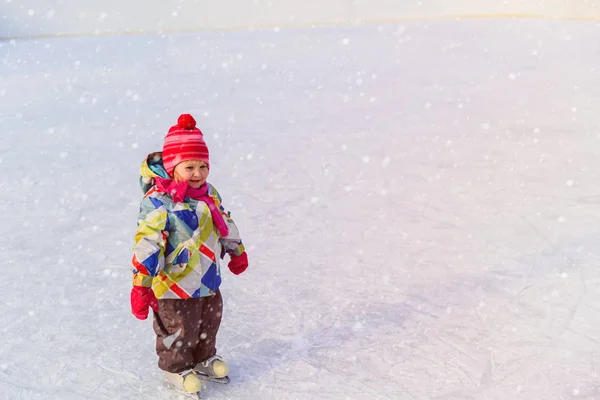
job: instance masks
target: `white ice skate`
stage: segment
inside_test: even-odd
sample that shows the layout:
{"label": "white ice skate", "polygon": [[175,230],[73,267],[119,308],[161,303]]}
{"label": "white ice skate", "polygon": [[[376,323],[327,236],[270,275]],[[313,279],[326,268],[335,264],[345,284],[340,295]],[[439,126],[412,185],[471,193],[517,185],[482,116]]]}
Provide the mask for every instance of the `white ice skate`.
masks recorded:
{"label": "white ice skate", "polygon": [[195,365],[194,370],[197,374],[200,379],[218,383],[229,383],[231,379],[227,376],[228,374],[228,367],[224,360],[218,355],[216,355],[202,362]]}
{"label": "white ice skate", "polygon": [[192,394],[197,394],[198,398],[200,398],[200,394],[203,385],[202,381],[194,370],[188,370],[178,373],[171,373],[163,370],[163,374],[166,380],[177,390],[181,392]]}

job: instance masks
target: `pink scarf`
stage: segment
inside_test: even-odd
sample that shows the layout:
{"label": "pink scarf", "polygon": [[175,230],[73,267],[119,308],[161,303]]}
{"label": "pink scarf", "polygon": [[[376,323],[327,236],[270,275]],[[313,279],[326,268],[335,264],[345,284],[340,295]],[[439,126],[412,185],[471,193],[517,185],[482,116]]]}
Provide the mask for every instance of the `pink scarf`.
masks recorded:
{"label": "pink scarf", "polygon": [[196,200],[205,202],[209,208],[213,221],[217,228],[221,237],[226,237],[228,234],[228,228],[220,211],[216,206],[213,200],[208,194],[208,186],[205,182],[200,188],[196,189],[189,186],[187,181],[175,181],[175,180],[156,177],[154,181],[159,192],[171,194],[175,203],[183,202],[185,197],[188,197]]}

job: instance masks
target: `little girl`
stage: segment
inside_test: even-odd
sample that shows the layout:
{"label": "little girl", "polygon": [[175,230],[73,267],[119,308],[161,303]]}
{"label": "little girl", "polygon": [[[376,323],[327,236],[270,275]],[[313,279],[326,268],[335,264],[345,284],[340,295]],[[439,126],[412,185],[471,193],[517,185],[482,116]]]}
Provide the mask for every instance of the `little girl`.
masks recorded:
{"label": "little girl", "polygon": [[248,268],[248,259],[236,225],[221,204],[221,198],[216,189],[206,182],[210,169],[209,152],[200,130],[196,128],[196,122],[190,114],[183,114],[165,137],[163,151],[150,154],[141,166],[141,188],[146,193],[141,203],[133,251],[133,287],[131,293],[131,309],[135,317],[145,320],[151,307],[154,311],[154,327],[159,368],[163,370],[166,379],[178,389],[192,393],[201,391],[203,378],[227,378],[228,366],[216,352],[216,337],[222,318],[221,276],[219,262],[227,252],[230,258],[228,267],[236,276]]}

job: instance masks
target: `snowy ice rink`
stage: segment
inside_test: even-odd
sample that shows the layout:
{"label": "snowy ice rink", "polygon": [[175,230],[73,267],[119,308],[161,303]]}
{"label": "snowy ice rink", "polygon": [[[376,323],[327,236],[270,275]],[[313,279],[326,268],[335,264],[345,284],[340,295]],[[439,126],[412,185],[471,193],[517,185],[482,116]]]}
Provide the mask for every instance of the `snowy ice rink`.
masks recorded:
{"label": "snowy ice rink", "polygon": [[520,400],[600,399],[600,184],[600,27],[594,22],[519,20],[465,20],[391,24],[161,35],[18,40],[0,42],[0,238],[3,257],[0,308],[0,400],[59,399],[184,399],[162,383],[156,360],[151,322],[136,320],[129,312],[131,250],[141,192],[137,185],[139,165],[147,153],[161,149],[164,134],[182,112],[193,113],[213,154],[210,181],[217,187],[240,228],[249,251],[250,269],[238,277],[223,269],[225,312],[218,347],[231,366],[231,385],[211,385],[204,393],[205,400],[283,399]]}

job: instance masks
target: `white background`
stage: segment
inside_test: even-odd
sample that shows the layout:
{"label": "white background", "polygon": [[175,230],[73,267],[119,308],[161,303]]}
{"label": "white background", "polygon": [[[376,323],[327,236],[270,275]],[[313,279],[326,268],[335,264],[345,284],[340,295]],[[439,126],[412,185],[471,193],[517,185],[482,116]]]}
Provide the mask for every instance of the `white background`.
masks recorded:
{"label": "white background", "polygon": [[[138,321],[129,312],[131,250],[141,192],[137,186],[139,165],[148,153],[161,149],[164,134],[182,112],[192,112],[204,132],[212,157],[210,181],[218,188],[245,238],[251,266],[237,278],[223,266],[224,318],[217,347],[231,367],[231,385],[210,385],[202,395],[207,399],[440,399],[547,400],[599,398],[600,328],[600,205],[599,28],[595,22],[488,19],[398,22],[315,28],[303,27],[242,31],[11,40],[0,42],[0,272],[0,400],[61,399],[182,399],[164,384],[157,367],[150,321]],[[93,20],[102,9],[88,5],[82,7]],[[137,27],[134,18],[112,28]],[[72,16],[82,10],[64,5]]]}
{"label": "white background", "polygon": [[318,23],[334,23],[354,21],[406,20],[415,19],[481,15],[494,16],[505,14],[524,16],[534,15],[550,18],[583,18],[596,19],[600,17],[600,3],[596,0],[462,0],[458,1],[436,0],[405,1],[399,0],[257,0],[250,1],[230,0],[209,1],[205,0],[166,0],[162,1],[124,0],[86,1],[76,0],[3,0],[0,6],[0,37],[13,37],[37,35],[72,34],[87,34],[117,32],[146,32],[196,30],[203,29],[298,25]]}

